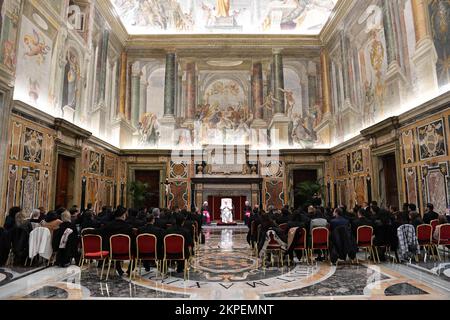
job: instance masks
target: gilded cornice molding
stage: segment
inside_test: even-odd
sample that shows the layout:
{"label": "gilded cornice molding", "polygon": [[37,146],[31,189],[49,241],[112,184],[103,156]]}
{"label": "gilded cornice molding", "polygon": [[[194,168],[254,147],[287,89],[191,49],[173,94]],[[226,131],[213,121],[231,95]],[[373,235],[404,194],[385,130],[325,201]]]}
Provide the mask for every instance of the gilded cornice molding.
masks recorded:
{"label": "gilded cornice molding", "polygon": [[99,11],[106,20],[111,28],[112,32],[122,45],[124,46],[126,42],[129,37],[129,35],[126,29],[120,20],[117,13],[112,4],[109,0],[96,0],[96,6]]}
{"label": "gilded cornice molding", "polygon": [[60,24],[61,25],[65,25],[66,23],[62,18],[60,14],[61,13],[56,13],[52,7],[47,1],[37,0],[29,0],[29,3],[37,9],[40,13],[42,15],[51,23],[54,28],[59,29]]}
{"label": "gilded cornice molding", "polygon": [[346,17],[350,10],[357,2],[362,0],[339,0],[331,14],[329,19],[325,25],[322,29],[319,35],[319,38],[324,45],[328,43],[334,34],[338,29],[339,23]]}

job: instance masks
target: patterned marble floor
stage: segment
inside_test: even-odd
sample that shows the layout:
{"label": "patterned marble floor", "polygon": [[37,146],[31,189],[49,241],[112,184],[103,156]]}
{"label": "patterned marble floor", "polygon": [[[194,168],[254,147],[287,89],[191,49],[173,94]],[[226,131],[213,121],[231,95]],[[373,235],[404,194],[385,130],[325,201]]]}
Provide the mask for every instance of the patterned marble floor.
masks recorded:
{"label": "patterned marble floor", "polygon": [[141,269],[142,274],[130,282],[128,278],[111,275],[108,281],[99,279],[100,270],[93,265],[87,266],[82,270],[76,266],[65,268],[53,267],[22,270],[0,269],[0,299],[177,299],[212,299],[216,300],[229,299],[376,299],[450,299],[450,261],[442,262],[413,263],[408,265],[402,265],[390,263],[374,264],[360,260],[359,264],[341,263],[336,267],[324,261],[310,265],[296,261],[289,266],[279,266],[275,263],[262,267],[260,261],[255,257],[246,241],[247,228],[242,225],[231,227],[205,227],[206,242],[192,260],[187,281],[173,269],[164,278],[152,268],[150,272]]}

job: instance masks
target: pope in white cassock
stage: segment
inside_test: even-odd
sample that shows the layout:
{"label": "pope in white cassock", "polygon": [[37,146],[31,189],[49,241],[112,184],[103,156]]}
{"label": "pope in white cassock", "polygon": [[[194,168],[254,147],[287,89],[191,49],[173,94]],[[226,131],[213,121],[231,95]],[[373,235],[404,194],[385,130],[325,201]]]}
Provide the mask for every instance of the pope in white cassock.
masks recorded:
{"label": "pope in white cassock", "polygon": [[232,199],[228,198],[223,198],[225,199],[221,199],[221,218],[223,223],[231,223],[233,222],[233,218],[232,211],[233,210]]}

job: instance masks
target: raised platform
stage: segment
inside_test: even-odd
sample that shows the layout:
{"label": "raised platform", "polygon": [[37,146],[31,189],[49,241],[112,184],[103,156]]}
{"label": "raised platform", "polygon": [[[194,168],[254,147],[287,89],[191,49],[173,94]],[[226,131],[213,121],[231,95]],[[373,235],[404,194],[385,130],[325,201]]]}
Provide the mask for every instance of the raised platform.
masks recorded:
{"label": "raised platform", "polygon": [[225,223],[224,223],[220,221],[218,223],[217,221],[217,226],[237,226],[238,224],[237,222]]}

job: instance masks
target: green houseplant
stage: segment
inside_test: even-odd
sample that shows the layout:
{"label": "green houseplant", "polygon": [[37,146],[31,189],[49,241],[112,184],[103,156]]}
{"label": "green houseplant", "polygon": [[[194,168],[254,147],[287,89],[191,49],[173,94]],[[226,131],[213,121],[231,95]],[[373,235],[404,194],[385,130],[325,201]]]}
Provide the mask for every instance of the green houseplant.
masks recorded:
{"label": "green houseplant", "polygon": [[148,184],[140,181],[134,181],[130,183],[129,187],[129,191],[131,198],[133,202],[133,206],[136,208],[140,208],[143,206],[148,195]]}
{"label": "green houseplant", "polygon": [[298,197],[300,203],[304,205],[304,206],[308,206],[312,204],[312,202],[314,194],[317,194],[323,196],[323,186],[317,181],[304,181],[300,183],[298,183],[295,187],[295,196]]}

